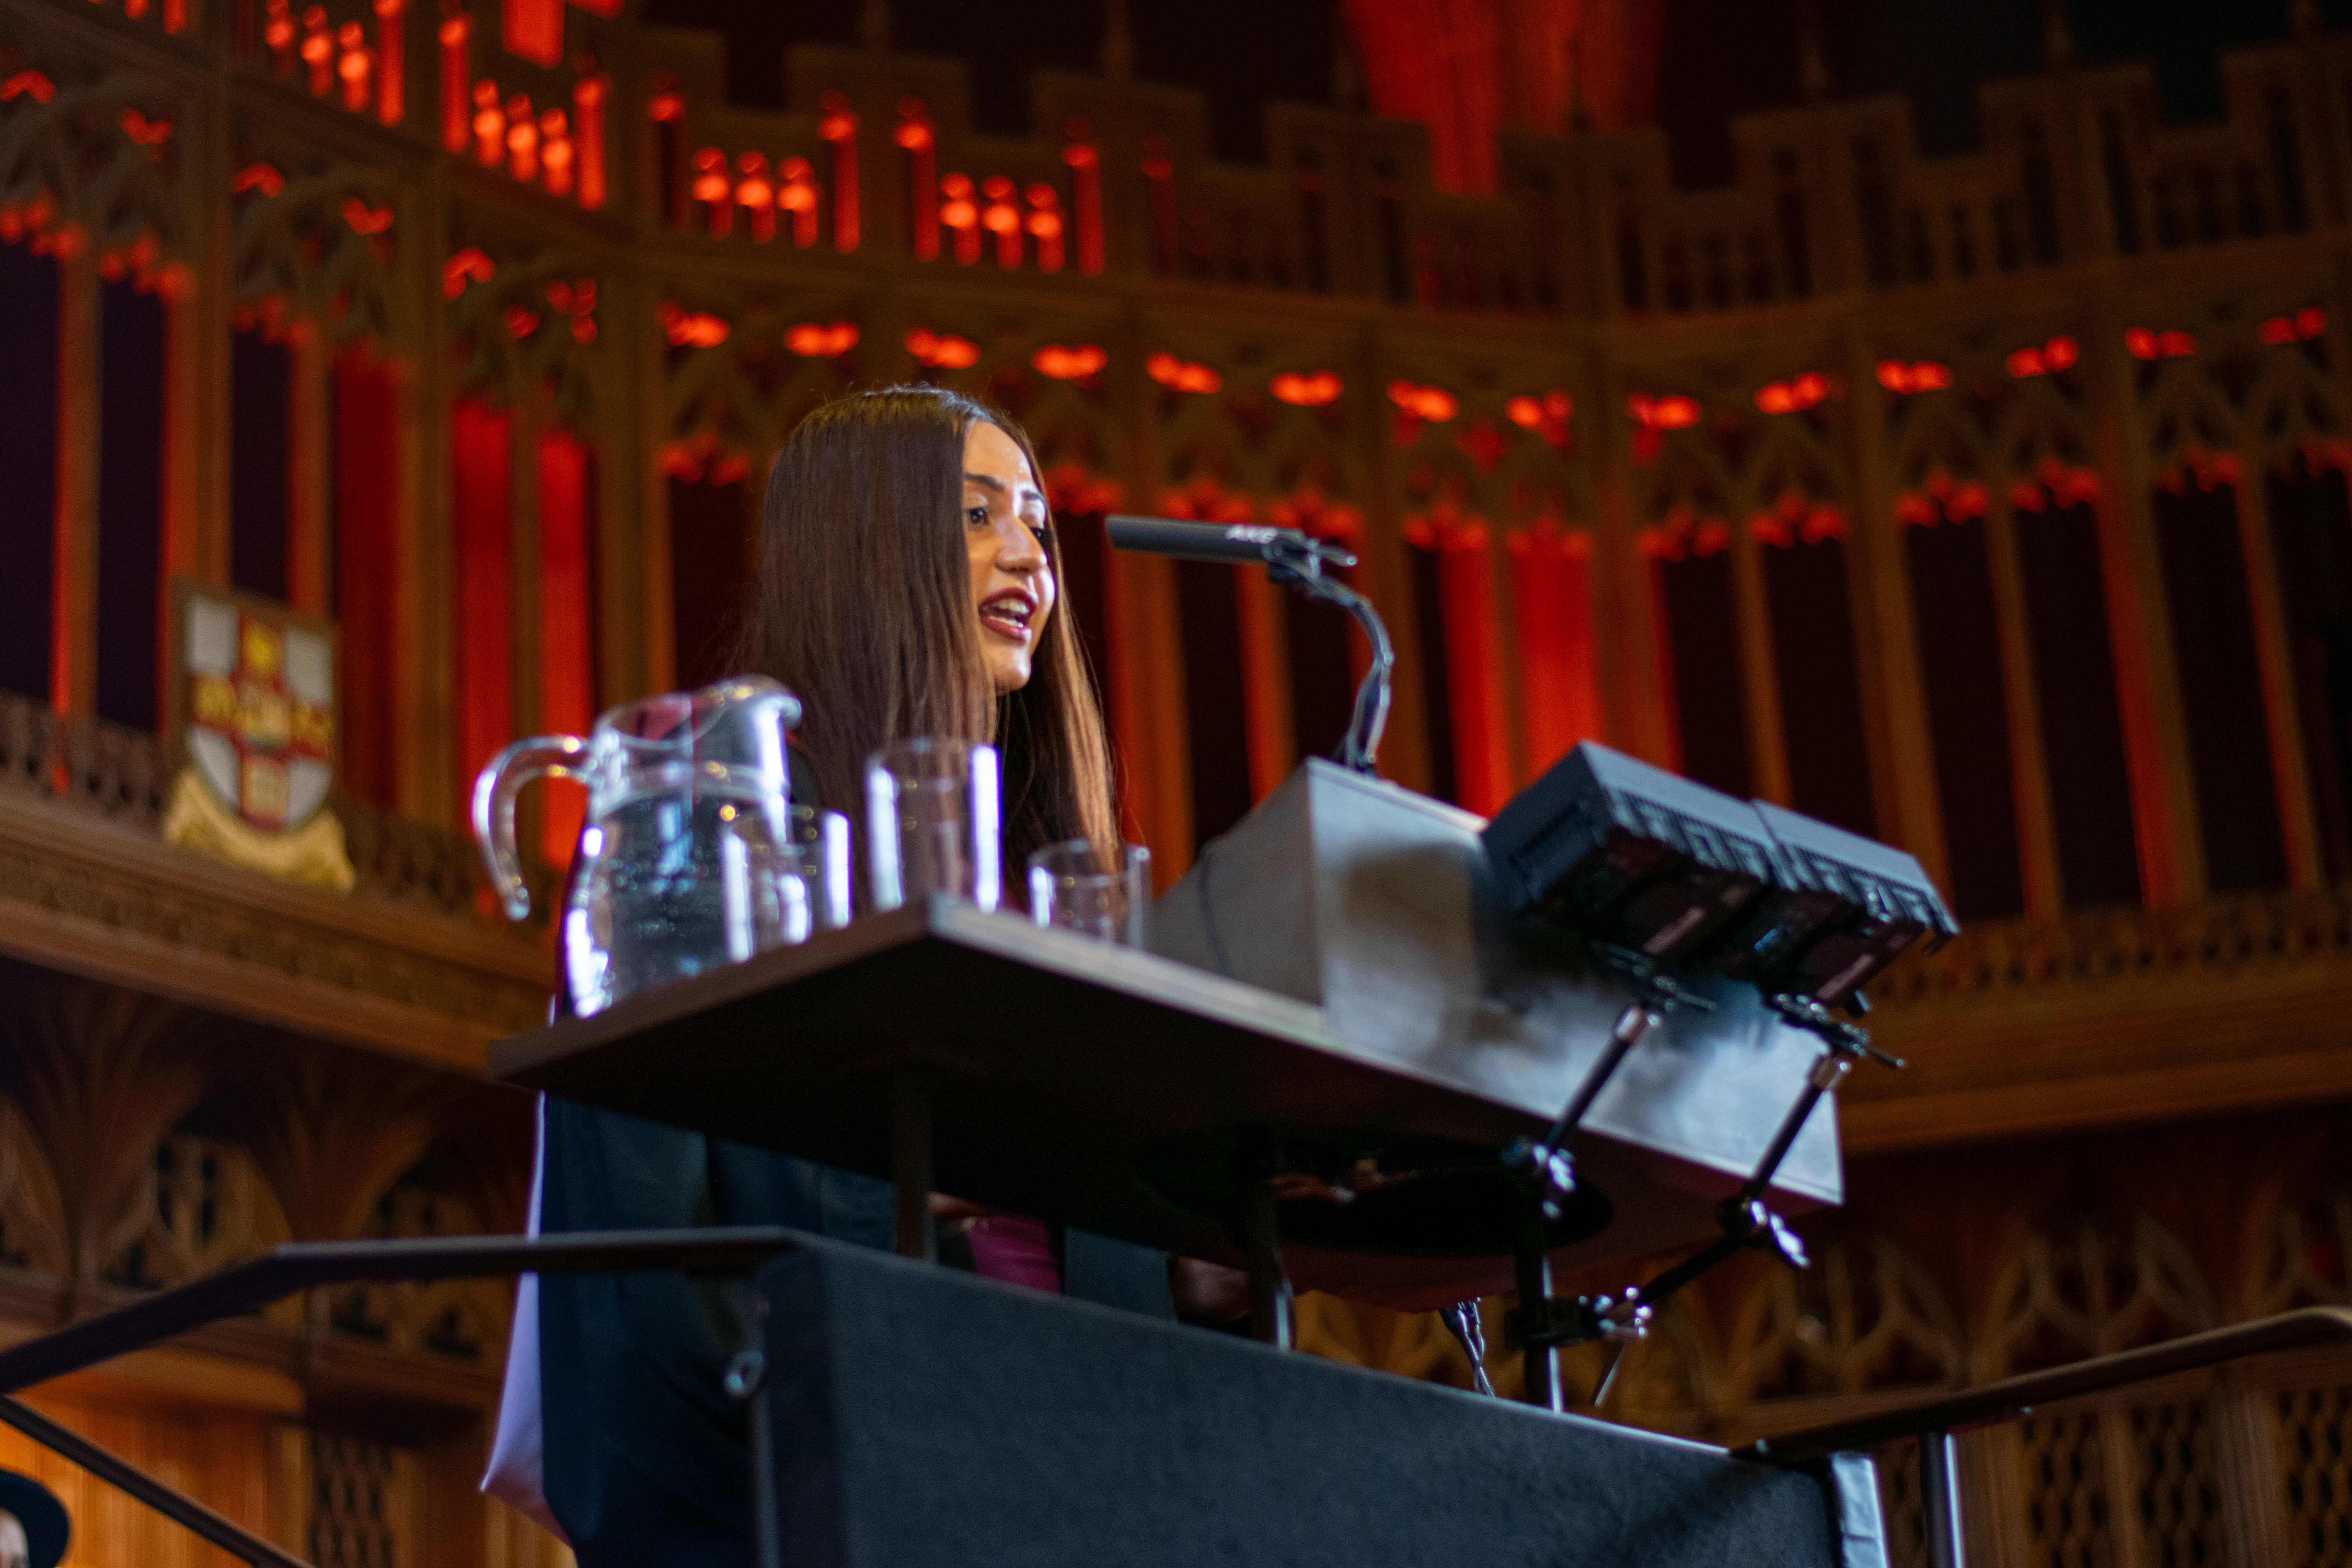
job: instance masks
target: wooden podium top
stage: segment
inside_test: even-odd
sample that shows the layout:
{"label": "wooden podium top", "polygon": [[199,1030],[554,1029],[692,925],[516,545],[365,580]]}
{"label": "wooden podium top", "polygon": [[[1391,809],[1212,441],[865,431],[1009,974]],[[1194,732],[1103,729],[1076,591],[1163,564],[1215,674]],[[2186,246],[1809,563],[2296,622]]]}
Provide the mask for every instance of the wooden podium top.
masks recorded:
{"label": "wooden podium top", "polygon": [[[1527,1100],[1525,1063],[1500,1076],[1476,1053],[1404,1065],[1332,1036],[1320,1008],[1163,958],[942,900],[862,918],[853,925],[494,1046],[492,1076],[520,1086],[876,1175],[892,1169],[891,1075],[910,1067],[930,1074],[936,1187],[971,1200],[1197,1257],[1238,1261],[1217,1216],[1240,1154],[1288,1168],[1339,1172],[1365,1155],[1428,1172],[1345,1205],[1311,1197],[1281,1205],[1295,1282],[1402,1306],[1432,1305],[1507,1285],[1508,1213],[1491,1152],[1544,1130],[1579,1076],[1564,1055],[1551,1098]],[[1685,1151],[1587,1132],[1576,1144],[1587,1205],[1559,1260],[1571,1264],[1642,1254],[1712,1237],[1711,1205],[1738,1184],[1737,1172],[1692,1167]],[[1786,1106],[1752,1098],[1759,1148]],[[1793,1208],[1835,1200],[1837,1193],[1797,1190]]]}

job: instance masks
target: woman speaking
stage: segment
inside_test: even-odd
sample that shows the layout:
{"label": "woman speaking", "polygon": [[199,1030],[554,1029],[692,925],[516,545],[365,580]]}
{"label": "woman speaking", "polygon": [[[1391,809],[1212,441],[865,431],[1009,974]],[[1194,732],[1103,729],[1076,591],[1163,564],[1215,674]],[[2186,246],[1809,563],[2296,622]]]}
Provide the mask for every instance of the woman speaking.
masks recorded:
{"label": "woman speaking", "polygon": [[[1118,843],[1108,747],[1097,699],[1067,616],[1056,615],[1060,563],[1031,444],[1003,416],[955,393],[914,385],[853,395],[814,412],[794,432],[773,465],[765,499],[760,565],[733,667],[782,679],[805,704],[793,754],[794,797],[837,806],[860,799],[863,759],[887,742],[923,734],[992,741],[1002,752],[1006,860],[1061,839]],[[727,1363],[751,1341],[748,1287],[644,1273],[543,1278],[540,1314],[546,1500],[585,1568],[744,1568],[751,1552],[749,1459],[743,1412],[720,1388]],[[893,1188],[880,1180],[552,1099],[546,1101],[541,1218],[544,1231],[779,1224],[886,1249],[893,1243]],[[986,1273],[1113,1306],[1171,1316],[1178,1292],[1213,1310],[1232,1298],[1225,1274],[1129,1245],[1005,1215],[981,1215],[967,1233],[971,1262]]]}

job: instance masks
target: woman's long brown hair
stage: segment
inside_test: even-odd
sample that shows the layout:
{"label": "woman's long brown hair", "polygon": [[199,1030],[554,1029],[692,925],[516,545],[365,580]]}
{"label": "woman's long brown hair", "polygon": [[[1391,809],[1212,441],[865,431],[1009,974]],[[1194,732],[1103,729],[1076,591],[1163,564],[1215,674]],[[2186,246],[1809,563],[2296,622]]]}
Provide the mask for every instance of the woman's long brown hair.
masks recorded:
{"label": "woman's long brown hair", "polygon": [[[1006,432],[1037,473],[1036,455],[1024,431],[1001,413],[955,392],[917,384],[857,394],[815,410],[793,431],[772,467],[766,492],[759,572],[732,665],[782,680],[802,699],[805,713],[796,734],[814,769],[824,805],[860,819],[864,759],[887,742],[925,734],[995,742],[1003,754],[1007,867],[1047,843],[1083,837],[1108,849],[1119,839],[1101,709],[1066,598],[1047,621],[1025,687],[1000,697],[992,693],[981,651],[961,515],[963,451],[971,424],[986,420]],[[1058,541],[1045,545],[1057,586],[1064,583]]]}

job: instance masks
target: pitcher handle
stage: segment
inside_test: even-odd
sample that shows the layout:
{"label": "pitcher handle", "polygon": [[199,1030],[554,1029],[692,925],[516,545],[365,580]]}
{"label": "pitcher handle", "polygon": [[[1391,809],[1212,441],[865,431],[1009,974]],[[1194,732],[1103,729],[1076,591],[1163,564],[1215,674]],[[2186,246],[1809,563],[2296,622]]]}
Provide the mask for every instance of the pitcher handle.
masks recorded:
{"label": "pitcher handle", "polygon": [[521,787],[542,777],[587,781],[581,761],[590,750],[587,741],[573,735],[545,735],[517,740],[502,751],[478,774],[472,798],[472,826],[501,905],[509,921],[521,921],[530,912],[530,894],[522,876],[515,834],[516,802]]}

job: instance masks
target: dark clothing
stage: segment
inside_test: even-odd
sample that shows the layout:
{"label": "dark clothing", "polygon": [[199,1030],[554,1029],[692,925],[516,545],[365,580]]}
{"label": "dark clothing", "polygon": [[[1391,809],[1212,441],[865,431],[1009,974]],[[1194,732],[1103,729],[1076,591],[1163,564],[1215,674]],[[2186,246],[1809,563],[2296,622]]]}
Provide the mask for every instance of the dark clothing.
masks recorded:
{"label": "dark clothing", "polygon": [[[751,1560],[750,1462],[745,1414],[720,1387],[727,1363],[754,1342],[750,1284],[656,1271],[612,1275],[543,1275],[539,1282],[545,1496],[585,1568],[746,1568]],[[888,1182],[550,1097],[545,1102],[541,1232],[754,1225],[782,1226],[887,1250],[895,1242],[895,1190]],[[1064,1291],[1071,1297],[1169,1319],[1173,1316],[1165,1254],[1083,1232],[1064,1237]],[[814,798],[801,757],[793,755],[795,798]]]}
{"label": "dark clothing", "polygon": [[[747,1285],[658,1271],[616,1275],[548,1275],[540,1281],[546,1497],[584,1564],[632,1563],[737,1568],[750,1561],[749,1455],[742,1411],[719,1386],[727,1363],[750,1342]],[[886,1248],[893,1240],[893,1191],[888,1184],[551,1098],[547,1103],[542,1231],[780,1224]]]}
{"label": "dark clothing", "polygon": [[[662,1271],[613,1275],[542,1275],[540,1288],[546,1497],[585,1568],[745,1568],[751,1562],[750,1457],[743,1412],[719,1386],[727,1363],[751,1341],[749,1287]],[[879,1180],[551,1098],[547,1102],[542,1231],[779,1224],[887,1250],[895,1241],[894,1188]],[[1075,1230],[1063,1238],[1066,1295],[1163,1318],[1173,1318],[1165,1254]]]}

